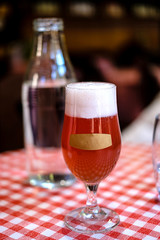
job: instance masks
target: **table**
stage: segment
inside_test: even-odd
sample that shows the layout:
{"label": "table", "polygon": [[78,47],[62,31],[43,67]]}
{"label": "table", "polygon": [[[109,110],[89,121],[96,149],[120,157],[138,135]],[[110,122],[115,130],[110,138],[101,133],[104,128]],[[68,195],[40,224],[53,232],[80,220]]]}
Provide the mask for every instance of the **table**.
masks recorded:
{"label": "table", "polygon": [[25,175],[25,155],[24,150],[6,152],[0,154],[0,239],[59,239],[63,240],[80,239],[86,240],[105,239],[109,240],[113,239],[148,240],[153,240],[160,239],[160,204],[156,200],[156,193],[151,156],[151,146],[141,144],[141,145],[128,144],[123,145],[121,155],[117,165],[108,178],[101,183],[98,192],[98,203],[103,206],[107,206],[115,210],[120,216],[121,223],[115,229],[108,233],[88,235],[77,233],[70,230],[65,227],[63,222],[65,214],[72,209],[83,206],[86,200],[86,194],[82,183],[78,181],[70,187],[53,190],[42,189],[23,184],[23,179]]}

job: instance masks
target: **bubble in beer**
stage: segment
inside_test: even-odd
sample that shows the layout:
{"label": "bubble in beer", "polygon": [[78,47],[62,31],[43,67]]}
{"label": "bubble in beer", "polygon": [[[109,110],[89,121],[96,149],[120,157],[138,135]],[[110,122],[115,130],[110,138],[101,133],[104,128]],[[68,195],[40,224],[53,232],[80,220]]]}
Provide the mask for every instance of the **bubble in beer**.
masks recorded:
{"label": "bubble in beer", "polygon": [[69,116],[84,118],[91,118],[104,117],[113,116],[117,114],[116,93],[116,87],[114,84],[102,82],[81,82],[77,83],[72,83],[67,85],[66,92],[66,101],[65,114]]}

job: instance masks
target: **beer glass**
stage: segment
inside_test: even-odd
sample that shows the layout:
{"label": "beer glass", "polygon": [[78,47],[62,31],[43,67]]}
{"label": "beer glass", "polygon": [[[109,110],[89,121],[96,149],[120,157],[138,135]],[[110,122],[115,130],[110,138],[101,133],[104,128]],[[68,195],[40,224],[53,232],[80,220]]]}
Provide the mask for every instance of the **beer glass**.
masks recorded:
{"label": "beer glass", "polygon": [[157,191],[158,191],[158,200],[160,200],[160,114],[158,114],[155,119],[154,126],[153,134],[152,149],[152,154],[153,166],[155,179]]}
{"label": "beer glass", "polygon": [[72,230],[83,233],[93,233],[109,231],[115,227],[119,222],[119,217],[117,213],[110,209],[106,208],[100,208],[97,204],[96,195],[99,183],[110,173],[116,164],[120,153],[121,145],[121,139],[118,116],[117,113],[116,90],[116,86],[113,84],[98,82],[82,82],[80,83],[72,83],[67,85],[66,88],[65,114],[62,135],[62,149],[63,155],[68,167],[75,176],[85,184],[87,195],[87,199],[86,206],[79,208],[68,213],[65,218],[65,224]]}

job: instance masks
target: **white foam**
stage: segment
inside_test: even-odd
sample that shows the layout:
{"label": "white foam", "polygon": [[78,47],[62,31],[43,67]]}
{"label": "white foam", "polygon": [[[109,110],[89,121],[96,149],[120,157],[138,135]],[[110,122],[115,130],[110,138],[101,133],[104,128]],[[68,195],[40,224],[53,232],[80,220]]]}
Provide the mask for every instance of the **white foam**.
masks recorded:
{"label": "white foam", "polygon": [[74,83],[68,84],[66,88],[66,92],[65,113],[69,116],[71,116],[83,118],[90,118],[105,117],[112,116],[117,114],[116,88],[117,87],[113,84],[100,82],[83,82],[79,83]]}

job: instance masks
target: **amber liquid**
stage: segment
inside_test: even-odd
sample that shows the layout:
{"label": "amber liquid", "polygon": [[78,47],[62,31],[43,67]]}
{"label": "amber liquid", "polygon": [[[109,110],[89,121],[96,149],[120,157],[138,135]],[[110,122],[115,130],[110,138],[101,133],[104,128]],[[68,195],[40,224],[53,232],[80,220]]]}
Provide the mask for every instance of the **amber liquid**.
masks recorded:
{"label": "amber liquid", "polygon": [[[71,171],[76,177],[84,182],[89,183],[95,183],[99,182],[107,176],[111,172],[115,165],[118,159],[120,153],[121,145],[121,139],[120,132],[119,123],[117,115],[109,117],[96,118],[90,119],[78,118],[72,117],[65,115],[63,128],[62,135],[62,149],[64,158],[68,166]],[[112,139],[112,145],[104,149],[96,150],[83,150],[72,147],[69,142],[71,134],[86,134],[95,133],[101,133],[110,134]]]}

